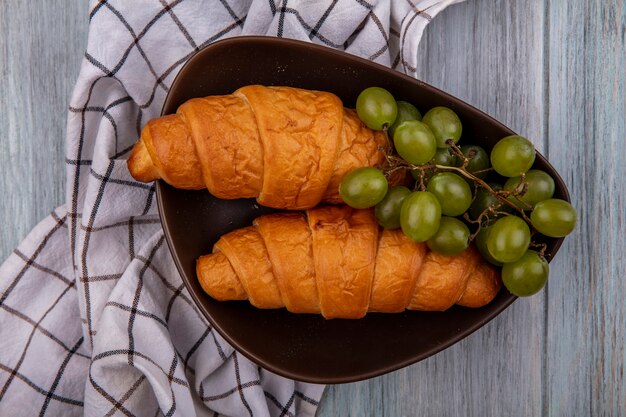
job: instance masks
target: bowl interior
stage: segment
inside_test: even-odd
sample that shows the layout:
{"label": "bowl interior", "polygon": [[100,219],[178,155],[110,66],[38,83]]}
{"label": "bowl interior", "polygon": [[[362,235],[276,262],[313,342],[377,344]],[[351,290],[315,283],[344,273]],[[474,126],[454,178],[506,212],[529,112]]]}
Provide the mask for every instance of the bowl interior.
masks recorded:
{"label": "bowl interior", "polygon": [[[187,191],[175,189],[161,181],[157,181],[157,201],[168,244],[185,284],[200,310],[219,333],[239,351],[263,367],[284,376],[307,382],[332,383],[355,381],[386,373],[423,359],[453,344],[484,325],[511,304],[516,298],[503,289],[489,306],[478,309],[455,307],[445,312],[408,312],[396,314],[369,313],[365,318],[357,320],[326,320],[317,315],[290,314],[285,310],[259,310],[244,302],[217,302],[203,292],[196,278],[195,265],[197,257],[211,252],[213,244],[224,234],[234,229],[250,225],[254,218],[274,210],[258,206],[254,200],[221,200],[213,197],[206,191]],[[440,105],[451,107],[463,121],[463,136],[460,142],[478,144],[489,150],[500,138],[513,133],[510,129],[469,105],[424,83],[384,67],[347,54],[316,45],[283,39],[259,37],[230,38],[213,44],[193,56],[180,72],[170,89],[162,114],[173,114],[179,105],[191,98],[219,94],[228,94],[242,86],[250,84],[281,85],[329,91],[339,96],[346,107],[354,107],[357,95],[364,88],[375,85],[388,89],[396,98],[412,102],[422,111]],[[539,154],[534,166],[551,174],[557,183],[555,197],[569,199],[564,183],[554,168]],[[548,239],[548,252],[554,255],[563,239]]]}

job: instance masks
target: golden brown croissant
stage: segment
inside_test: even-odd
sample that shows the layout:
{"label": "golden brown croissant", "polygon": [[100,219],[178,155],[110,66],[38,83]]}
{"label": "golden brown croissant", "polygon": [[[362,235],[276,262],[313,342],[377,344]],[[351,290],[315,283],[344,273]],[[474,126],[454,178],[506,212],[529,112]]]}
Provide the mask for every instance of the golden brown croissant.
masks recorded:
{"label": "golden brown croissant", "polygon": [[256,219],[253,226],[236,230],[221,237],[214,247],[214,253],[199,258],[197,262],[197,274],[201,285],[207,294],[218,300],[247,300],[258,308],[286,308],[293,313],[320,313],[326,318],[361,318],[368,312],[400,312],[406,309],[415,310],[442,311],[456,304],[469,307],[480,307],[490,302],[497,294],[501,285],[499,275],[494,268],[483,260],[477,250],[472,247],[456,256],[449,257],[430,252],[425,244],[412,241],[399,230],[380,230],[372,210],[355,210],[345,206],[315,208],[304,213],[281,213],[262,216]]}
{"label": "golden brown croissant", "polygon": [[345,174],[355,168],[381,164],[384,159],[384,150],[388,145],[385,134],[370,130],[360,121],[354,110],[344,109],[339,98],[331,93],[286,87],[268,87],[252,85],[241,88],[229,95],[191,99],[178,108],[177,113],[152,120],[145,127],[128,160],[128,168],[133,177],[139,181],[148,182],[161,178],[174,187],[186,189],[208,189],[211,194],[221,199],[256,198],[260,204],[270,207],[289,209],[309,209],[321,202],[336,203],[341,202],[338,192],[338,185]]}

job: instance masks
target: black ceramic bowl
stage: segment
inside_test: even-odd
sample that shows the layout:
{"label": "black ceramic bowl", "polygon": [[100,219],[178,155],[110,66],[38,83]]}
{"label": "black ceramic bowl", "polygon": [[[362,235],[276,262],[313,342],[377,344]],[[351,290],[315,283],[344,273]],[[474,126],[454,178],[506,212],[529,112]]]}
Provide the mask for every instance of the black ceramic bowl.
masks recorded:
{"label": "black ceramic bowl", "polygon": [[[503,289],[491,304],[479,309],[454,307],[445,312],[407,312],[395,314],[370,313],[364,318],[356,320],[326,320],[317,315],[292,314],[284,310],[262,310],[254,308],[247,302],[217,302],[204,293],[196,279],[195,264],[197,257],[211,252],[213,245],[221,235],[238,228],[250,225],[254,218],[274,210],[258,206],[254,200],[221,200],[213,197],[206,191],[187,191],[175,189],[159,180],[156,187],[159,212],[169,247],[182,278],[198,307],[217,331],[239,351],[256,363],[278,374],[298,380],[319,383],[337,383],[361,380],[395,370],[426,358],[450,346],[483,326],[510,305],[516,298]],[[463,139],[490,149],[500,138],[514,133],[510,129],[471,106],[422,82],[387,68],[351,55],[313,44],[268,37],[239,37],[217,42],[200,51],[187,62],[174,81],[166,100],[162,115],[174,113],[177,107],[190,98],[219,94],[227,94],[242,86],[251,84],[280,85],[328,91],[339,96],[346,107],[354,107],[358,92],[369,86],[383,86],[397,98],[415,103],[421,111],[440,105],[452,108],[463,121]],[[565,185],[555,170],[541,155],[537,155],[535,167],[547,171],[556,181],[555,197],[570,200]],[[563,239],[548,239],[548,252],[554,256]]]}

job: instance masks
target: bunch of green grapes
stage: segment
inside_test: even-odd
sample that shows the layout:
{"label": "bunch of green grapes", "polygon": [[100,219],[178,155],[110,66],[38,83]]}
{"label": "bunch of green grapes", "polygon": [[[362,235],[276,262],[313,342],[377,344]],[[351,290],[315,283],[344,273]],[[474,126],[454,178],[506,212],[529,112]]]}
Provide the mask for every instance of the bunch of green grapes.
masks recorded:
{"label": "bunch of green grapes", "polygon": [[[388,229],[400,229],[415,242],[425,242],[431,250],[444,255],[453,256],[468,248],[473,240],[486,261],[502,268],[503,283],[511,293],[520,296],[529,296],[541,290],[548,279],[549,269],[544,254],[545,246],[537,251],[530,248],[542,247],[530,241],[535,232],[550,237],[564,237],[575,228],[577,217],[576,210],[566,201],[553,198],[555,187],[554,180],[546,172],[532,168],[535,160],[535,148],[529,140],[517,135],[508,136],[499,140],[490,152],[477,145],[457,145],[462,135],[462,122],[454,111],[445,107],[432,108],[422,116],[415,106],[405,101],[397,101],[387,90],[377,87],[370,87],[361,92],[356,103],[357,114],[364,124],[373,129],[386,131],[393,143],[396,155],[388,155],[388,164],[383,170],[372,167],[358,168],[345,176],[340,185],[339,192],[345,203],[356,208],[375,207],[376,218],[381,226]],[[416,182],[412,190],[404,186],[389,187],[385,174],[397,169],[409,169]],[[500,182],[484,181],[495,176],[492,171],[499,174]]]}

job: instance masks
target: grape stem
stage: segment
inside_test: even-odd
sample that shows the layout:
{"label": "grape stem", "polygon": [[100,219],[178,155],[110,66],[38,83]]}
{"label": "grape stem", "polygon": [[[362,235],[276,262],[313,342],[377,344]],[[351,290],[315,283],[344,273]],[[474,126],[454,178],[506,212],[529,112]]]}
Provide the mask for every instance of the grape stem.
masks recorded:
{"label": "grape stem", "polygon": [[537,251],[539,255],[545,258],[545,253],[547,249],[547,244],[545,243],[539,243],[531,242],[530,245],[530,247],[538,249],[538,251]]}
{"label": "grape stem", "polygon": [[[419,189],[422,191],[426,191],[426,184],[425,179],[426,173],[424,170],[420,170],[419,172]],[[417,186],[418,184],[416,184],[416,188]]]}
{"label": "grape stem", "polygon": [[[453,171],[471,180],[474,184],[483,188],[490,194],[494,196],[500,203],[510,207],[532,227],[532,222],[521,207],[508,199],[508,197],[519,197],[525,194],[528,189],[528,185],[524,180],[526,174],[522,174],[520,180],[521,188],[519,185],[512,191],[497,191],[492,188],[484,181],[475,175],[492,170],[494,168],[490,168],[472,173],[467,170],[467,166],[470,160],[452,140],[448,139],[446,142],[449,146],[453,154],[462,161],[461,166],[457,167],[436,164],[416,165],[410,163],[399,157],[385,152],[387,163],[383,169],[387,177],[392,173],[402,169],[413,171],[419,171],[419,178],[415,188],[422,190],[426,189],[425,179],[426,175],[429,170]],[[497,207],[488,207],[476,220],[467,219],[472,223],[478,224],[478,230],[471,237],[472,240],[479,232],[485,218],[489,218],[489,214],[496,215],[502,214],[506,215],[510,215],[510,213],[499,212],[494,209],[498,208]],[[518,198],[517,201],[526,208],[533,208]]]}
{"label": "grape stem", "polygon": [[[467,170],[466,168],[470,161],[470,159],[462,153],[461,149],[450,139],[445,142],[450,146],[450,150],[463,161],[460,167],[455,167],[436,164],[416,165],[410,163],[401,158],[394,155],[386,155],[387,165],[383,170],[390,173],[402,169],[419,171],[419,186],[421,190],[426,190],[424,178],[427,172],[435,169],[445,171],[453,171],[469,179],[474,183],[485,189],[501,203],[510,207],[514,210],[532,227],[532,222],[523,209],[508,199],[509,196],[519,197],[527,191],[528,185],[524,182],[525,176],[523,173],[519,183],[524,183],[523,187],[518,191],[519,185],[514,191],[495,191],[486,182]],[[529,208],[531,207],[517,199],[522,203]]]}
{"label": "grape stem", "polygon": [[530,218],[528,218],[523,209],[521,209],[502,195],[504,193],[493,190],[486,182],[481,179],[470,173],[464,169],[457,167],[452,167],[440,165],[432,165],[436,168],[442,170],[454,171],[468,178],[477,183],[500,201],[501,203],[509,206],[518,212],[523,219],[530,223]]}
{"label": "grape stem", "polygon": [[488,222],[489,218],[496,218],[501,216],[510,215],[510,213],[505,212],[496,210],[501,206],[491,205],[484,210],[475,220],[471,219],[468,213],[464,213],[463,218],[469,223],[473,224],[477,224],[478,226],[475,232],[471,234],[469,240],[472,241],[475,239],[480,232],[483,226]]}

